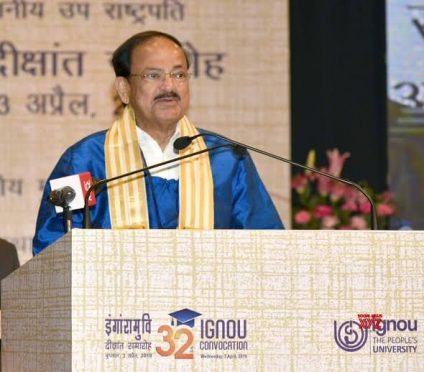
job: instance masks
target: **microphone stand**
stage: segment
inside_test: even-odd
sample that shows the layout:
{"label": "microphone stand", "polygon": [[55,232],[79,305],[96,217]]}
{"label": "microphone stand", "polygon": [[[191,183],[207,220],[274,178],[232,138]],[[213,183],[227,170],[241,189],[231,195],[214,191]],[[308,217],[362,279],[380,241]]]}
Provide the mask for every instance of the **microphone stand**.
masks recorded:
{"label": "microphone stand", "polygon": [[72,213],[71,209],[69,205],[65,205],[67,206],[63,206],[63,214],[65,229],[66,234],[72,230]]}
{"label": "microphone stand", "polygon": [[178,149],[182,149],[188,146],[192,141],[198,137],[203,136],[210,136],[224,140],[231,144],[248,149],[261,154],[303,169],[319,174],[323,176],[349,185],[353,187],[363,194],[369,202],[371,207],[371,211],[370,215],[371,219],[371,230],[376,230],[378,229],[376,209],[374,203],[369,195],[357,184],[349,180],[344,179],[316,169],[305,165],[300,164],[282,157],[257,148],[238,142],[221,135],[210,132],[205,131],[204,133],[200,133],[192,137],[186,136],[178,138],[174,143],[174,147]]}
{"label": "microphone stand", "polygon": [[201,150],[196,152],[181,156],[159,163],[139,169],[123,174],[106,179],[104,179],[92,184],[92,185],[87,191],[84,198],[84,229],[91,229],[91,219],[89,207],[88,203],[91,192],[96,192],[99,187],[113,181],[136,174],[144,172],[164,165],[183,160],[190,157],[202,154],[203,153],[212,151],[220,148],[227,147],[233,147],[233,144],[229,143],[225,143]]}

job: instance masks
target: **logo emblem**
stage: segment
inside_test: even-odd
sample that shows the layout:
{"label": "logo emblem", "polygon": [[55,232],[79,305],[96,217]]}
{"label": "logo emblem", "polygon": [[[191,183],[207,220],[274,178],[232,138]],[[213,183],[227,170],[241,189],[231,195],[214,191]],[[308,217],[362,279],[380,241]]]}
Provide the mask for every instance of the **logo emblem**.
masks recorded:
{"label": "logo emblem", "polygon": [[190,309],[186,308],[179,310],[169,314],[172,318],[171,325],[174,325],[174,321],[176,321],[176,325],[178,326],[183,325],[188,327],[193,328],[195,323],[195,318],[202,315],[202,314]]}
{"label": "logo emblem", "polygon": [[350,320],[343,323],[337,328],[337,321],[334,321],[334,337],[337,344],[340,348],[346,351],[350,352],[354,352],[360,350],[365,344],[367,342],[368,332],[366,329],[362,329],[360,324],[358,322]]}

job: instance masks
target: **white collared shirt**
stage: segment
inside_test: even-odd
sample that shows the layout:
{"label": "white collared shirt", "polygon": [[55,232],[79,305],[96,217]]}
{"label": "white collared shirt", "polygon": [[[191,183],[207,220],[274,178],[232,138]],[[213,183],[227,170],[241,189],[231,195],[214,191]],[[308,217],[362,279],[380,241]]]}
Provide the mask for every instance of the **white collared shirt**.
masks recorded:
{"label": "white collared shirt", "polygon": [[[178,152],[175,152],[173,146],[174,141],[180,136],[179,126],[178,124],[176,130],[163,152],[158,143],[146,132],[137,126],[137,132],[140,148],[142,149],[145,160],[148,166],[172,159],[179,156]],[[172,179],[179,180],[179,162],[175,162],[168,165],[166,165],[150,170],[151,175],[161,177],[167,179]]]}

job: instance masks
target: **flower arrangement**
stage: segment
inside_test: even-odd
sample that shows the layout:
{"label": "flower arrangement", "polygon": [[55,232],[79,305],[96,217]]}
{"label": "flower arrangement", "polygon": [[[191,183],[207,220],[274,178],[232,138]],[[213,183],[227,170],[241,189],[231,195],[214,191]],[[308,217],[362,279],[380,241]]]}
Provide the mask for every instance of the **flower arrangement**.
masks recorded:
{"label": "flower arrangement", "polygon": [[[371,221],[370,215],[371,207],[368,200],[360,191],[353,187],[312,172],[305,171],[295,175],[292,180],[293,200],[293,228],[301,229],[369,229]],[[395,207],[393,199],[393,194],[387,191],[380,194],[375,193],[367,184],[363,182],[359,184],[373,200],[376,206],[378,229],[388,229],[389,217],[395,213]],[[328,160],[328,166],[319,169],[338,178],[341,174],[345,161],[350,157],[350,153],[340,153],[337,148],[326,152]],[[311,167],[315,167],[315,151],[309,152],[307,164]]]}

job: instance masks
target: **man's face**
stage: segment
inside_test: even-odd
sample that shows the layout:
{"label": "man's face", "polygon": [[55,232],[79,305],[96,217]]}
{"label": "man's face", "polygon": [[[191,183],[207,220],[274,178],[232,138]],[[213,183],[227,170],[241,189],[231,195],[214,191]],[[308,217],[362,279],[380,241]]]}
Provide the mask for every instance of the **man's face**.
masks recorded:
{"label": "man's face", "polygon": [[131,74],[162,73],[167,73],[164,78],[157,81],[153,81],[137,76],[132,76],[122,81],[124,88],[124,95],[120,92],[121,99],[132,106],[135,112],[137,124],[144,129],[154,128],[159,130],[162,128],[172,128],[183,116],[187,112],[189,105],[189,84],[188,80],[180,81],[170,78],[169,72],[187,71],[187,63],[183,52],[180,47],[167,38],[158,37],[150,40],[145,43],[134,48],[132,53],[131,62]]}

